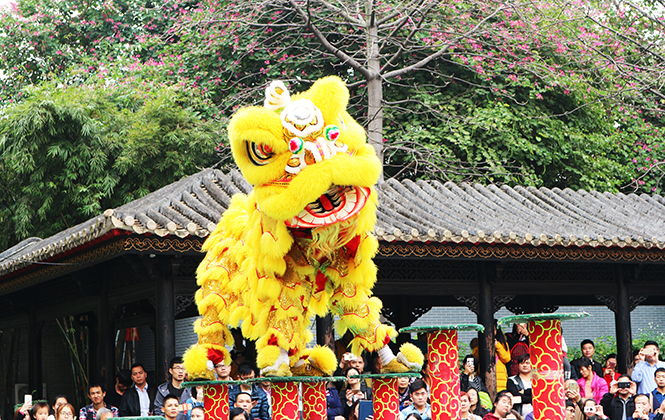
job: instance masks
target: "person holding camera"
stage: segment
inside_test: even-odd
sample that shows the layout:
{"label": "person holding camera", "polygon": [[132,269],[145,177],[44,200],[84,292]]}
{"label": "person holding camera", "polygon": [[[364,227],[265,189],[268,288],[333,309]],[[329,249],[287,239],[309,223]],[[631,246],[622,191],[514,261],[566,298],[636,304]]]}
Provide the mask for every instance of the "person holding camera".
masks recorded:
{"label": "person holding camera", "polygon": [[585,420],[605,420],[610,418],[604,414],[603,407],[595,402],[594,398],[588,398],[581,402],[583,414]]}
{"label": "person holding camera", "polygon": [[647,420],[662,420],[664,410],[659,408],[656,413],[652,413],[652,405],[650,396],[646,394],[638,394],[634,397],[635,405],[635,411],[633,414],[632,419]]}
{"label": "person holding camera", "polygon": [[610,387],[612,383],[616,381],[620,375],[622,374],[616,371],[617,361],[617,355],[613,353],[607,355],[603,372],[604,374],[604,378],[608,384]]}
{"label": "person holding camera", "polygon": [[613,383],[608,392],[604,395],[600,401],[600,405],[603,407],[604,413],[608,416],[610,420],[617,420],[630,419],[635,411],[635,404],[634,397],[637,393],[637,385],[632,381],[628,375],[621,375],[614,384]]}
{"label": "person holding camera", "polygon": [[657,342],[653,341],[646,341],[644,346],[639,353],[644,359],[635,366],[632,375],[632,380],[639,384],[638,389],[638,393],[651,394],[655,388],[656,390],[655,374],[656,370],[661,367],[665,368],[665,362],[659,361],[659,347]]}

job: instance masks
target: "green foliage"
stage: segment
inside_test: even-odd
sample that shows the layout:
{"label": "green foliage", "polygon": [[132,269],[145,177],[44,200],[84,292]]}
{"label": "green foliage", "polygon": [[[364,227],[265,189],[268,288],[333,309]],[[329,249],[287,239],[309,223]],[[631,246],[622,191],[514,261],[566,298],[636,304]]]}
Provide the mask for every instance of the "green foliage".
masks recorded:
{"label": "green foliage", "polygon": [[650,340],[658,343],[659,351],[659,360],[665,360],[665,333],[660,326],[649,323],[647,327],[637,331],[637,334],[633,333],[633,350],[638,350],[643,347],[645,342]]}
{"label": "green foliage", "polygon": [[0,217],[3,227],[0,248],[6,247],[28,236],[46,237],[98,214],[106,208],[111,208],[133,200],[214,163],[216,159],[214,150],[221,130],[219,121],[205,121],[192,109],[200,103],[185,90],[174,87],[153,87],[138,85],[125,85],[65,87],[49,83],[25,90],[25,99],[19,104],[4,109],[0,123],[0,174],[2,178]]}
{"label": "green foliage", "polygon": [[[573,92],[558,89],[536,94],[532,87],[516,86],[506,79],[496,78],[493,84],[506,92],[498,94],[494,89],[469,88],[467,83],[453,82],[449,83],[429,77],[429,83],[445,87],[433,91],[427,89],[428,84],[423,81],[410,89],[390,90],[391,100],[404,104],[402,109],[387,109],[386,114],[390,122],[385,128],[385,137],[397,139],[386,143],[386,173],[391,176],[429,178],[435,173],[442,178],[458,181],[462,180],[553,187],[595,189],[603,191],[617,191],[630,182],[633,172],[630,167],[633,142],[613,126],[613,118],[608,118],[608,112],[600,105],[580,107],[584,102]],[[483,83],[472,73],[460,73],[461,69],[448,65],[437,72],[443,74],[455,72],[471,83],[478,84]],[[422,164],[428,160],[416,155],[428,152],[445,157]],[[418,166],[409,163],[420,162]],[[403,111],[408,106],[409,112]]]}
{"label": "green foliage", "polygon": [[[659,326],[650,323],[646,328],[640,329],[633,333],[632,347],[633,351],[641,349],[646,341],[650,340],[655,341],[659,344],[660,354],[659,359],[662,360],[665,358],[665,334]],[[594,338],[595,350],[594,358],[604,363],[608,355],[617,353],[617,345],[615,336],[602,336]],[[571,346],[569,342],[568,353],[568,359],[571,361],[582,356],[581,350],[579,346]]]}
{"label": "green foliage", "polygon": [[0,91],[0,100],[4,103],[21,99],[21,88],[68,74],[72,68],[81,68],[85,73],[76,77],[81,81],[98,72],[106,73],[120,58],[149,53],[139,41],[168,28],[168,16],[165,12],[173,3],[167,0],[156,4],[143,0],[116,0],[112,1],[96,0],[21,0],[16,2],[16,10],[4,12],[0,19],[0,57],[2,57],[3,85]]}
{"label": "green foliage", "polygon": [[[600,361],[600,363],[604,363],[608,355],[613,353],[616,354],[617,352],[616,337],[612,336],[602,336],[593,339],[595,346],[595,350],[594,359]],[[568,357],[569,361],[582,357],[581,349],[578,342],[577,345],[573,347],[569,346]]]}
{"label": "green foliage", "polygon": [[[564,6],[550,2],[535,6],[507,1],[471,1],[446,4],[425,0],[419,13],[411,14],[404,1],[371,1],[359,8],[349,2],[307,2],[307,18],[294,8],[301,2],[248,2],[168,0],[157,2],[142,0],[18,0],[16,11],[0,16],[0,70],[5,77],[0,94],[0,106],[4,106],[0,166],[1,223],[14,229],[0,241],[2,247],[28,235],[45,236],[110,207],[130,201],[216,160],[214,153],[229,159],[222,124],[239,106],[260,102],[265,84],[276,77],[286,81],[292,91],[304,90],[318,77],[336,73],[348,83],[352,93],[350,113],[363,124],[369,122],[367,80],[358,66],[366,69],[372,59],[366,25],[371,14],[386,24],[378,30],[380,53],[376,55],[383,77],[385,173],[398,178],[438,178],[446,180],[619,191],[628,187],[660,192],[662,152],[659,141],[663,126],[659,93],[660,57],[659,28],[632,9],[581,2]],[[445,46],[441,55],[417,70],[385,76],[419,62]],[[339,58],[317,40],[314,27],[335,47],[348,54],[350,59]],[[56,89],[56,80],[70,87]]]}

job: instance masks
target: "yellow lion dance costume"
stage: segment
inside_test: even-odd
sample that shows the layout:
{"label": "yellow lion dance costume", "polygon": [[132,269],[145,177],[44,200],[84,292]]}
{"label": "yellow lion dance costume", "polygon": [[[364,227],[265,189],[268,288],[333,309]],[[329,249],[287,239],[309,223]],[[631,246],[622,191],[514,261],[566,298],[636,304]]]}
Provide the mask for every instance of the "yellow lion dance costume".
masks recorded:
{"label": "yellow lion dance costume", "polygon": [[230,121],[228,133],[234,158],[244,176],[255,187],[250,195],[236,194],[215,230],[202,246],[207,255],[198,268],[196,300],[201,317],[194,325],[200,340],[184,354],[186,370],[194,377],[214,379],[212,365],[221,362],[232,363],[225,345],[233,346],[233,338],[227,327],[240,325],[244,336],[256,341],[258,366],[266,376],[331,375],[336,366],[335,354],[327,347],[305,348],[313,338],[309,328],[313,315],[323,316],[330,310],[339,317],[337,328],[339,335],[349,330],[356,336],[351,343],[351,351],[358,355],[364,350],[379,352],[386,372],[418,371],[423,363],[423,355],[414,345],[404,344],[396,357],[386,344],[397,334],[393,327],[379,323],[380,300],[370,294],[378,271],[372,260],[379,243],[370,233],[375,225],[377,196],[373,188],[382,170],[373,148],[367,144],[364,129],[346,112],[349,96],[347,88],[339,77],[327,77],[318,81],[307,91],[291,98],[283,82],[273,82],[267,89],[264,107],[248,107],[237,112]]}

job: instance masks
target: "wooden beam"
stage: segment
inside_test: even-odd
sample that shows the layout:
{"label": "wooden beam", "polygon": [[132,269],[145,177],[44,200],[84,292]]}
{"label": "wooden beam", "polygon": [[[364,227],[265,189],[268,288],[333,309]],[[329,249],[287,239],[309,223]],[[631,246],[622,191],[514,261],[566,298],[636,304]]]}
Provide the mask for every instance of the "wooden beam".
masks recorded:
{"label": "wooden beam", "polygon": [[[602,282],[573,281],[569,282],[545,282],[533,280],[522,282],[498,282],[496,285],[501,295],[528,295],[561,296],[570,295],[573,289],[582,293],[587,292],[588,296],[592,296],[602,289],[602,294],[616,294],[616,285],[608,281]],[[400,282],[392,281],[383,281],[379,279],[373,290],[376,295],[393,295],[430,296],[434,293],[441,296],[454,295],[474,295],[479,293],[478,283],[471,281],[462,282],[456,281],[439,281],[405,280]],[[646,288],[631,286],[631,294],[650,294],[644,292]],[[634,293],[638,289],[641,293]],[[653,284],[649,287],[653,288]]]}
{"label": "wooden beam", "polygon": [[170,361],[175,355],[175,306],[174,283],[170,261],[163,259],[159,259],[155,258],[150,261],[146,260],[146,264],[151,265],[151,267],[148,271],[151,278],[156,284],[156,309],[155,313],[156,329],[155,333],[156,369],[156,374],[159,382],[168,380],[168,372]]}
{"label": "wooden beam", "polygon": [[494,264],[486,262],[477,265],[477,275],[479,287],[478,308],[478,323],[485,327],[484,332],[479,334],[479,343],[480,369],[478,373],[484,376],[485,384],[492,400],[493,400],[497,393],[495,355],[494,318],[494,303],[492,285],[495,269]]}
{"label": "wooden beam", "polygon": [[440,281],[404,280],[399,282],[378,280],[373,289],[373,293],[379,295],[395,295],[402,296],[406,295],[417,296],[431,296],[434,292],[438,295],[470,295],[478,293],[478,286],[476,282]]}
{"label": "wooden beam", "polygon": [[42,331],[44,323],[38,320],[33,306],[30,312],[28,331],[28,380],[29,390],[34,392],[33,399],[42,399],[46,397],[42,392],[43,388],[42,355]]}
{"label": "wooden beam", "polygon": [[0,329],[3,330],[13,328],[17,328],[23,326],[28,326],[30,321],[29,320],[30,318],[28,314],[19,314],[9,317],[2,317],[0,320]]}
{"label": "wooden beam", "polygon": [[144,299],[148,299],[154,297],[156,288],[155,283],[140,283],[130,286],[124,287],[110,291],[108,295],[109,305],[116,305],[139,301]]}
{"label": "wooden beam", "polygon": [[72,315],[80,314],[93,311],[97,309],[99,304],[99,296],[81,298],[66,302],[62,302],[55,304],[42,307],[36,314],[38,320],[49,320]]}

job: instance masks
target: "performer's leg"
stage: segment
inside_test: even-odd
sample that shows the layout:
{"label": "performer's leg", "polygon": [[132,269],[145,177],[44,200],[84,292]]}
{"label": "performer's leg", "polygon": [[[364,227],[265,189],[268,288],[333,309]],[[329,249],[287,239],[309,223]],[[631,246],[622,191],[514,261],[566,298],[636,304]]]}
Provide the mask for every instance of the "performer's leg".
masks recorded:
{"label": "performer's leg", "polygon": [[338,332],[341,336],[349,329],[355,336],[351,343],[351,351],[359,356],[363,350],[372,351],[378,351],[382,361],[384,372],[394,372],[419,371],[424,361],[422,353],[417,347],[407,343],[400,348],[400,352],[396,357],[387,345],[398,334],[392,326],[381,324],[379,318],[382,302],[377,298],[370,295],[370,289],[367,278],[375,278],[376,267],[370,260],[363,260],[358,266],[349,265],[348,274],[342,278],[332,272],[333,281],[337,286],[331,299],[331,305],[333,312],[339,316]]}
{"label": "performer's leg", "polygon": [[237,246],[232,240],[226,239],[217,243],[202,262],[197,272],[200,289],[196,292],[195,299],[202,317],[195,322],[194,329],[199,337],[198,343],[188,349],[183,356],[185,367],[193,378],[215,379],[213,370],[214,364],[222,362],[230,365],[231,361],[226,345],[233,346],[233,338],[227,326],[229,311],[242,303],[233,290],[229,286],[231,282],[230,274],[235,272],[228,260],[229,253],[234,251]]}

